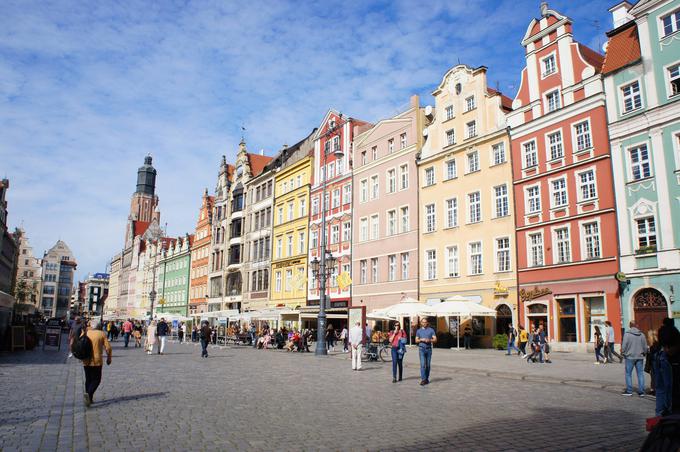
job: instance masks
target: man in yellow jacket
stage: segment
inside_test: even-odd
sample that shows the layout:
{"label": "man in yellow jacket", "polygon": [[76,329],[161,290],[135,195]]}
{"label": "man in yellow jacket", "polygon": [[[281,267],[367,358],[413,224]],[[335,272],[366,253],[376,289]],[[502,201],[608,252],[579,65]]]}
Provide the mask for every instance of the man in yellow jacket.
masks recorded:
{"label": "man in yellow jacket", "polygon": [[83,360],[85,376],[85,390],[84,397],[85,405],[88,406],[92,403],[94,394],[101,382],[103,363],[103,352],[105,349],[107,356],[106,364],[110,365],[112,361],[112,349],[106,335],[102,330],[101,322],[97,320],[92,320],[86,333],[92,344],[92,356],[88,359]]}

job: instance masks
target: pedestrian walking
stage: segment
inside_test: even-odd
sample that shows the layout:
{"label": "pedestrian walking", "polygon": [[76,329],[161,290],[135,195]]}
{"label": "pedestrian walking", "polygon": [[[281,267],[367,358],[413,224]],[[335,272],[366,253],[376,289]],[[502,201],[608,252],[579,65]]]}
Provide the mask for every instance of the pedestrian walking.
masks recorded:
{"label": "pedestrian walking", "polygon": [[152,354],[154,347],[157,341],[157,323],[154,319],[150,324],[147,330],[146,342],[146,346],[147,354],[150,355]]}
{"label": "pedestrian walking", "polygon": [[[70,351],[76,338],[80,337],[82,330],[82,322],[80,317],[76,316],[70,323],[69,337],[68,341],[69,349]],[[70,352],[68,356],[70,358],[74,355]]]}
{"label": "pedestrian walking", "polygon": [[680,333],[673,323],[673,319],[665,319],[663,325],[658,331],[658,338],[659,348],[653,361],[654,368],[656,405],[655,412],[657,416],[663,416],[680,413]]}
{"label": "pedestrian walking", "polygon": [[615,351],[615,332],[611,322],[607,320],[605,323],[606,328],[605,329],[606,346],[605,350],[606,360],[608,362],[614,362],[614,357],[618,358],[620,364],[623,360],[623,357]]}
{"label": "pedestrian walking", "polygon": [[255,348],[257,347],[257,334],[256,327],[254,322],[251,322],[250,326],[249,333],[251,339],[251,343],[254,349]]}
{"label": "pedestrian walking", "polygon": [[[404,344],[406,340],[406,336],[405,331],[400,327],[400,322],[396,321],[393,329],[389,334],[388,338],[391,346],[393,382],[402,381],[403,367],[403,359],[405,351],[405,347]],[[398,372],[398,381],[397,378],[397,370]]]}
{"label": "pedestrian walking", "polygon": [[527,357],[526,349],[526,347],[528,340],[528,333],[521,323],[519,326],[518,341],[519,339],[519,348],[523,359]]}
{"label": "pedestrian walking", "polygon": [[132,325],[131,319],[127,319],[122,326],[122,330],[124,339],[124,348],[128,348],[130,337],[132,333],[133,327],[133,323]]}
{"label": "pedestrian walking", "polygon": [[326,334],[325,336],[327,349],[329,351],[334,351],[335,335],[335,331],[333,325],[329,323],[327,327]]}
{"label": "pedestrian walking", "polygon": [[536,362],[537,356],[540,363],[544,363],[542,342],[544,343],[545,339],[541,340],[542,326],[539,326],[533,333],[531,341],[531,348],[532,352],[527,358],[527,362]]}
{"label": "pedestrian walking", "polygon": [[467,350],[471,349],[471,337],[472,339],[471,330],[469,326],[465,328],[463,337],[464,347]]}
{"label": "pedestrian walking", "polygon": [[349,334],[349,342],[351,354],[352,370],[361,370],[362,366],[361,358],[362,350],[363,335],[364,331],[361,327],[361,322],[357,321],[355,325],[350,329]]}
{"label": "pedestrian walking", "polygon": [[511,355],[513,350],[517,351],[518,355],[522,354],[515,344],[517,336],[517,331],[512,324],[508,324],[508,336],[507,351],[506,355],[509,356]]}
{"label": "pedestrian walking", "polygon": [[[603,336],[598,325],[594,326],[594,344],[596,361],[594,364],[598,365],[602,363],[602,362],[606,362],[606,358],[602,356],[601,351],[604,345]],[[603,358],[603,360],[600,359]]]}
{"label": "pedestrian walking", "polygon": [[114,337],[114,333],[113,329],[114,329],[112,320],[106,323],[106,333],[107,331],[108,339],[112,342]]}
{"label": "pedestrian walking", "polygon": [[429,384],[430,369],[431,365],[432,349],[433,345],[437,342],[436,332],[429,326],[429,322],[427,318],[423,318],[420,322],[421,326],[416,332],[416,343],[419,348],[420,367],[421,377],[420,386]]}
{"label": "pedestrian walking", "polygon": [[658,363],[654,361],[658,360],[661,349],[658,338],[658,334],[657,331],[652,329],[647,331],[648,352],[645,357],[644,367],[644,371],[650,375],[650,386],[649,395],[656,395],[656,374],[658,367]]}
{"label": "pedestrian walking", "polygon": [[166,341],[169,331],[169,326],[162,317],[156,328],[156,332],[159,340],[159,345],[158,354],[164,354],[165,344],[166,346]]}
{"label": "pedestrian walking", "polygon": [[638,383],[638,396],[644,397],[644,378],[643,361],[648,349],[647,342],[644,335],[640,331],[634,321],[629,322],[630,329],[624,334],[622,345],[622,354],[625,360],[625,376],[626,388],[621,394],[625,396],[632,396],[632,374],[634,368],[636,370]]}
{"label": "pedestrian walking", "polygon": [[342,330],[340,334],[340,340],[342,341],[343,345],[343,353],[347,353],[348,351],[348,331],[345,325],[343,323],[343,327]]}
{"label": "pedestrian walking", "polygon": [[84,371],[85,375],[85,387],[84,400],[86,406],[90,406],[94,399],[94,395],[100,384],[102,379],[103,357],[103,352],[106,351],[107,357],[106,362],[109,366],[112,361],[112,350],[106,334],[101,330],[102,326],[99,320],[92,320],[90,326],[85,333],[91,342],[92,348],[92,353],[90,358],[83,360]]}
{"label": "pedestrian walking", "polygon": [[208,358],[208,353],[207,349],[208,345],[212,332],[208,322],[204,320],[201,327],[200,332],[201,354],[201,358]]}
{"label": "pedestrian walking", "polygon": [[197,342],[198,338],[198,329],[196,325],[193,325],[192,327],[192,331],[191,338],[192,342]]}
{"label": "pedestrian walking", "polygon": [[179,343],[182,343],[184,340],[186,332],[186,324],[183,322],[181,322],[178,328],[178,337]]}

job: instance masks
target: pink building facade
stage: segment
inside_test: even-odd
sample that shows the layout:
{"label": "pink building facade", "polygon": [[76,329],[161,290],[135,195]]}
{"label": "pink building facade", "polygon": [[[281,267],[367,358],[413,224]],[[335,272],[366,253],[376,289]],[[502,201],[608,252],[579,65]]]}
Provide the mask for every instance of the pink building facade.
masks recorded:
{"label": "pink building facade", "polygon": [[392,118],[379,121],[374,127],[355,137],[353,144],[354,154],[352,217],[353,232],[352,259],[352,306],[366,306],[367,312],[397,303],[403,295],[418,299],[418,190],[416,156],[420,150],[423,124],[423,113],[417,96],[413,96],[408,110]]}

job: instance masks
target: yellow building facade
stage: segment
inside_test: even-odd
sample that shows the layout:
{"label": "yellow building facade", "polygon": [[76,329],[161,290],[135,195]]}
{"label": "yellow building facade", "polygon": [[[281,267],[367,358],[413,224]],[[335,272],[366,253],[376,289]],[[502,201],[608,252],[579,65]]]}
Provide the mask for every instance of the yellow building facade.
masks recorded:
{"label": "yellow building facade", "polygon": [[498,317],[464,319],[459,329],[455,319],[439,319],[438,330],[462,334],[469,326],[475,345],[490,346],[493,334],[506,332],[517,311],[515,263],[514,214],[509,138],[506,129],[505,114],[510,108],[511,100],[487,86],[486,67],[474,69],[464,65],[458,65],[447,72],[438,88],[433,92],[435,107],[426,111],[430,123],[425,131],[426,139],[418,165],[420,198],[420,300],[434,303],[455,295],[463,296],[496,310]]}
{"label": "yellow building facade", "polygon": [[310,189],[312,166],[312,156],[307,156],[282,169],[275,176],[275,193],[273,217],[272,264],[269,307],[283,306],[294,309],[306,305],[307,289],[307,267]]}

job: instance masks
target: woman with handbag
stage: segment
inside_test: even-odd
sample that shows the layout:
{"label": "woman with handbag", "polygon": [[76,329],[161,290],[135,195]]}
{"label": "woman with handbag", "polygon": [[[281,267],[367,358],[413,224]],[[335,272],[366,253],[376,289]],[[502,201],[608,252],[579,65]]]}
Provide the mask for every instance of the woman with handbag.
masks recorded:
{"label": "woman with handbag", "polygon": [[[600,364],[604,362],[604,357],[601,352],[603,345],[604,347],[604,342],[602,334],[600,330],[599,326],[595,325],[594,328],[594,336],[595,352],[596,362],[593,364]],[[602,357],[602,362],[601,360]]]}
{"label": "woman with handbag", "polygon": [[[404,331],[400,326],[400,322],[396,322],[393,330],[389,333],[388,338],[391,346],[393,382],[402,381],[403,367],[403,359],[405,351],[404,343],[406,339],[406,335]],[[397,378],[397,369],[398,371],[398,381]]]}

